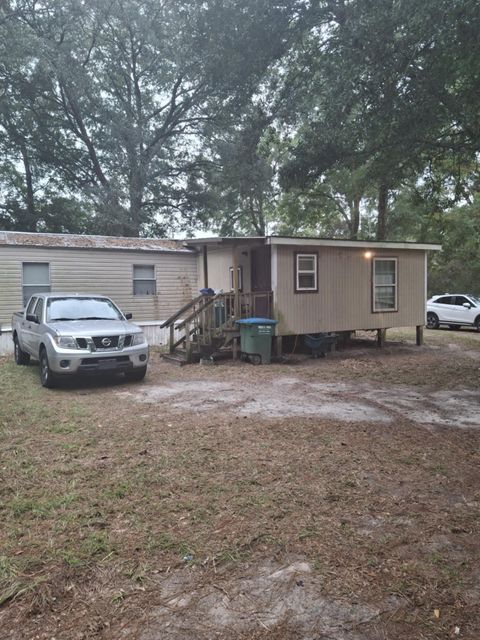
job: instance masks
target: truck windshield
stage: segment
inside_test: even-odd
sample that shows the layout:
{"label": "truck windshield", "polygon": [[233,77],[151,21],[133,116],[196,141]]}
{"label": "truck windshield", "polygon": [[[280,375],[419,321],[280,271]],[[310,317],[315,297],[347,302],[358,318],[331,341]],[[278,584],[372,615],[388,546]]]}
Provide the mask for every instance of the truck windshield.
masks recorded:
{"label": "truck windshield", "polygon": [[47,322],[83,320],[122,320],[123,316],[114,304],[109,300],[103,298],[87,297],[64,297],[49,299],[47,305]]}

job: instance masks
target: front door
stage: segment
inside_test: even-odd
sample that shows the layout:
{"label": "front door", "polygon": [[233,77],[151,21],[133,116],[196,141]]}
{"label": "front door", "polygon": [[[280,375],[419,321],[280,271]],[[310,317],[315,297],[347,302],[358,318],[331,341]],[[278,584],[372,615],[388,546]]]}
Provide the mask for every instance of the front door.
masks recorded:
{"label": "front door", "polygon": [[[261,292],[271,292],[271,250],[270,246],[262,246],[251,250],[251,290],[253,294]],[[271,313],[270,302],[270,296],[253,295],[253,315],[260,317],[270,317]]]}

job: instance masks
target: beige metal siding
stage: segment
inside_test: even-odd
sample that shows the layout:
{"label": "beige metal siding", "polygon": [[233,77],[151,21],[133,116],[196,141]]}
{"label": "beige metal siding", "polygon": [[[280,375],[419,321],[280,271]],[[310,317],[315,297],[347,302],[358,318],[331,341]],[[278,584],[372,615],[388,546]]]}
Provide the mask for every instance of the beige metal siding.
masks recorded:
{"label": "beige metal siding", "polygon": [[[251,279],[250,270],[250,248],[247,246],[239,246],[234,249],[231,245],[229,246],[208,248],[208,282],[210,287],[216,290],[220,289],[227,291],[231,291],[230,280],[230,269],[233,265],[233,260],[234,250],[236,253],[238,266],[242,266],[243,280],[243,291],[250,292],[250,283]],[[198,283],[200,288],[204,286],[203,273],[203,256],[199,255],[198,259],[199,271],[199,278]]]}
{"label": "beige metal siding", "polygon": [[[46,262],[50,263],[51,288],[53,292],[84,292],[108,295],[119,305],[124,312],[132,312],[135,320],[143,321],[165,319],[194,296],[197,290],[197,256],[193,253],[176,253],[172,252],[60,249],[17,246],[0,247],[0,323],[9,325],[12,312],[22,309],[22,263],[30,261],[35,262]],[[156,270],[157,296],[133,296],[133,268],[134,264],[143,265],[154,265]]]}
{"label": "beige metal siding", "polygon": [[[372,313],[372,259],[365,258],[365,249],[304,246],[288,247],[278,245],[276,258],[275,299],[275,308],[279,321],[278,331],[279,335],[311,333],[325,331],[341,331],[422,325],[425,320],[426,293],[425,288],[425,252],[420,250],[386,249],[374,251],[374,257],[398,257],[398,312]],[[318,252],[318,293],[294,293],[295,252],[311,253]]]}

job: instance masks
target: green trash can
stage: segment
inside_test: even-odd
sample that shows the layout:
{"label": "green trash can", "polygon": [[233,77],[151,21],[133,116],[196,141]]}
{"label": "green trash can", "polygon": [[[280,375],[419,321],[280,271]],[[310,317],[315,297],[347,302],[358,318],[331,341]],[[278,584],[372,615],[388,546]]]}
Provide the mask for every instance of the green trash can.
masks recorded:
{"label": "green trash can", "polygon": [[249,318],[236,321],[240,328],[240,349],[242,356],[246,356],[254,364],[270,364],[271,360],[271,355],[272,339],[277,321],[265,318]]}

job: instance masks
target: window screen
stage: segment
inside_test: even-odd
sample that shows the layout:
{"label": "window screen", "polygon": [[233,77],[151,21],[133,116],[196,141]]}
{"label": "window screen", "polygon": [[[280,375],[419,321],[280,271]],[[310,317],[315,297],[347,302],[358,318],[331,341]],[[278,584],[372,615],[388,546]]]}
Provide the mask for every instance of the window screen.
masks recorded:
{"label": "window screen", "polygon": [[156,295],[156,288],[155,269],[154,265],[134,265],[133,270],[133,291],[134,295]]}
{"label": "window screen", "polygon": [[377,258],[374,260],[373,277],[374,311],[393,311],[397,310],[397,259]]}
{"label": "window screen", "polygon": [[317,291],[317,254],[296,254],[296,273],[295,275],[296,291]]}
{"label": "window screen", "polygon": [[28,263],[23,263],[23,304],[25,305],[30,297],[36,293],[40,293],[51,292],[50,282],[49,263],[42,263],[30,262]]}

